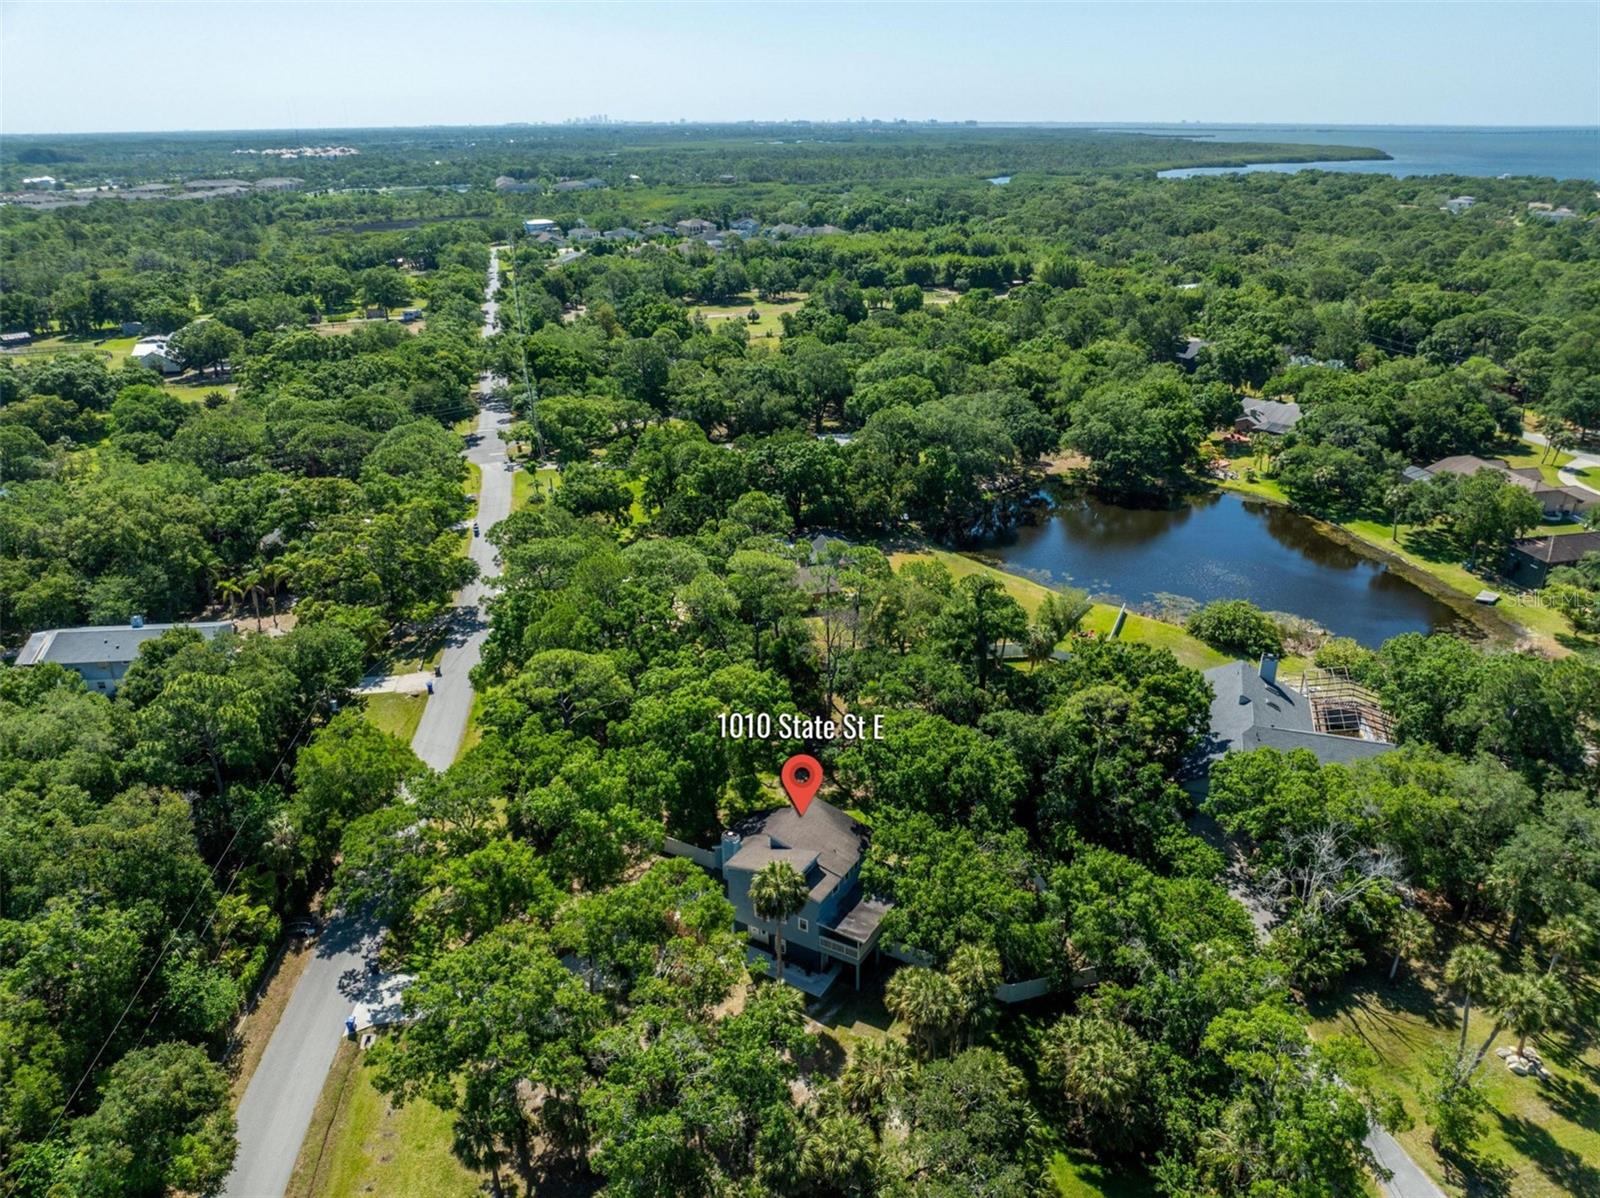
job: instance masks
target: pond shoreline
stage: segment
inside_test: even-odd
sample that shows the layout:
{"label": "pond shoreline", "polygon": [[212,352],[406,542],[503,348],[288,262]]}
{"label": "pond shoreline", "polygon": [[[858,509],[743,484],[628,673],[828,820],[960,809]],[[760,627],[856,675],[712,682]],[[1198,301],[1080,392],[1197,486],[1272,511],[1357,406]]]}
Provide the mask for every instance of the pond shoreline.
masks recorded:
{"label": "pond shoreline", "polygon": [[1250,489],[1232,487],[1224,482],[1216,484],[1216,489],[1290,511],[1304,519],[1326,538],[1364,557],[1380,563],[1448,607],[1492,640],[1510,642],[1528,639],[1542,639],[1535,631],[1517,623],[1494,608],[1476,602],[1475,598],[1408,561],[1404,556],[1366,538],[1339,524],[1308,513],[1281,499]]}
{"label": "pond shoreline", "polygon": [[1241,598],[1373,647],[1404,632],[1458,630],[1466,636],[1514,637],[1512,625],[1478,609],[1398,557],[1292,507],[1245,490],[1206,485],[1159,497],[1166,502],[1121,501],[1100,494],[1074,470],[1057,467],[1030,501],[1014,504],[962,547],[1008,572],[1125,601],[1133,611],[1165,611],[1168,600],[1200,606],[1212,600]]}

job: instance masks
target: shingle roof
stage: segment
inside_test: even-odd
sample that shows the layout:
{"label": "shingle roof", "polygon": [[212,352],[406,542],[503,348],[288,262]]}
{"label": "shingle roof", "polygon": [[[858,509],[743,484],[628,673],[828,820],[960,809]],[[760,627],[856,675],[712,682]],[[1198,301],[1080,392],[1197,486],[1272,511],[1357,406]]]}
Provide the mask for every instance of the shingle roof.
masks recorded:
{"label": "shingle roof", "polygon": [[1472,455],[1455,455],[1432,463],[1426,470],[1435,474],[1442,472],[1470,476],[1484,469],[1491,469],[1501,474],[1507,482],[1537,495],[1557,493],[1574,497],[1586,505],[1595,501],[1595,496],[1574,488],[1546,482],[1536,467],[1514,469],[1503,459],[1485,459]]}
{"label": "shingle roof", "polygon": [[1548,565],[1560,565],[1578,562],[1588,553],[1600,551],[1600,532],[1583,532],[1521,539],[1512,542],[1511,550]]}
{"label": "shingle roof", "polygon": [[[812,889],[813,898],[829,893],[861,859],[868,830],[843,811],[820,799],[814,799],[802,818],[790,805],[742,821],[732,829],[742,837],[742,847],[725,863],[725,868],[755,871],[772,860],[786,859],[804,874],[813,860],[825,876]],[[800,866],[799,859],[806,860],[806,867]]]}
{"label": "shingle roof", "polygon": [[1265,681],[1256,666],[1241,660],[1203,672],[1214,692],[1206,754],[1213,761],[1228,752],[1270,747],[1284,751],[1299,748],[1310,749],[1322,763],[1349,762],[1374,756],[1395,748],[1390,743],[1317,732],[1307,698],[1286,687]]}
{"label": "shingle roof", "polygon": [[230,621],[183,624],[147,624],[137,628],[130,626],[91,626],[46,630],[34,633],[19,652],[16,664],[23,666],[52,662],[65,665],[134,661],[141,644],[173,628],[192,628],[208,639],[234,628]]}
{"label": "shingle roof", "polygon": [[1284,433],[1292,430],[1301,416],[1301,408],[1297,403],[1250,399],[1243,402],[1243,412],[1260,431],[1271,433]]}

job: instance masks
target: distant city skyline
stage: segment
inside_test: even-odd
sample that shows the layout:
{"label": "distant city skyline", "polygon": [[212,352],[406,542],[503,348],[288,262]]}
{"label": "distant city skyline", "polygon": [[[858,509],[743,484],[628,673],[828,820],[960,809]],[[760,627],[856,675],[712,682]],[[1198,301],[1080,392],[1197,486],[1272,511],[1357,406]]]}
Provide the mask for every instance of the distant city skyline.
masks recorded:
{"label": "distant city skyline", "polygon": [[1231,4],[713,4],[77,3],[8,0],[0,9],[0,132],[21,133],[271,130],[560,122],[602,112],[618,122],[883,119],[1080,124],[1259,124],[1592,126],[1600,123],[1600,3]]}

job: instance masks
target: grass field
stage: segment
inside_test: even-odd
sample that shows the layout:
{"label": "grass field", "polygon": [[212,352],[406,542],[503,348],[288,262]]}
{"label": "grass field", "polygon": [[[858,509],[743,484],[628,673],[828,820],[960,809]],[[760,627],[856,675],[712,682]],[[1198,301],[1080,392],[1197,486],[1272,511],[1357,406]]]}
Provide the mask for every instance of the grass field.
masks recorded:
{"label": "grass field", "polygon": [[399,694],[385,693],[369,695],[365,700],[365,712],[367,720],[380,729],[390,733],[408,745],[414,735],[426,704],[427,694]]}
{"label": "grass field", "polygon": [[[1582,1038],[1568,1031],[1533,1038],[1553,1078],[1547,1082],[1511,1074],[1491,1051],[1480,1072],[1491,1107],[1477,1161],[1463,1172],[1447,1167],[1430,1144],[1432,1133],[1419,1102],[1432,1053],[1455,1046],[1459,1033],[1458,1010],[1441,991],[1432,965],[1420,975],[1404,965],[1399,980],[1390,984],[1381,972],[1361,977],[1332,999],[1312,1003],[1314,1037],[1342,1033],[1362,1039],[1385,1065],[1378,1083],[1400,1097],[1417,1126],[1396,1135],[1411,1156],[1451,1194],[1472,1198],[1543,1198],[1600,1194],[1600,1051],[1591,1034]],[[1493,1026],[1492,1016],[1475,1008],[1469,1028],[1469,1044],[1474,1052]],[[1496,1038],[1494,1047],[1515,1043],[1515,1037],[1505,1031]]]}
{"label": "grass field", "polygon": [[1057,1194],[1064,1198],[1153,1198],[1156,1192],[1148,1177],[1143,1172],[1120,1164],[1106,1166],[1077,1151],[1058,1151],[1049,1159],[1049,1175]]}
{"label": "grass field", "polygon": [[13,351],[16,356],[42,355],[47,356],[64,353],[95,353],[106,359],[114,366],[120,365],[137,342],[137,337],[117,337],[61,335],[38,338],[19,351]]}
{"label": "grass field", "polygon": [[525,506],[536,493],[547,492],[560,484],[560,471],[554,467],[541,467],[533,471],[521,469],[513,474],[512,510],[516,511]]}
{"label": "grass field", "polygon": [[[723,321],[735,319],[745,322],[752,344],[775,348],[782,333],[782,314],[796,312],[806,299],[805,294],[795,294],[788,299],[780,301],[763,301],[752,298],[727,305],[702,306],[695,310],[713,326]],[[748,314],[753,310],[758,313],[758,321],[748,323]]]}
{"label": "grass field", "polygon": [[369,1194],[390,1198],[476,1198],[484,1192],[486,1179],[462,1166],[451,1153],[451,1120],[448,1113],[420,1098],[396,1110],[372,1085],[357,1047],[348,1040],[341,1045],[309,1127],[285,1198],[363,1198]]}
{"label": "grass field", "polygon": [[1600,471],[1594,468],[1572,467],[1573,455],[1559,451],[1552,454],[1545,447],[1526,442],[1519,442],[1516,451],[1499,454],[1514,468],[1532,466],[1537,467],[1545,481],[1553,485],[1564,485],[1559,476],[1560,469],[1564,467],[1578,481],[1590,487],[1600,488]]}
{"label": "grass field", "polygon": [[[917,550],[890,553],[891,562],[896,568],[912,560],[938,560],[957,578],[984,573],[994,578],[1031,615],[1052,590],[1038,582],[994,568],[965,555],[928,546]],[[1190,636],[1180,627],[1129,612],[1120,639],[1149,644],[1171,650],[1181,663],[1197,669],[1205,669],[1228,662],[1230,658]],[[1097,603],[1084,621],[1084,629],[1108,634],[1115,619],[1117,607]]]}

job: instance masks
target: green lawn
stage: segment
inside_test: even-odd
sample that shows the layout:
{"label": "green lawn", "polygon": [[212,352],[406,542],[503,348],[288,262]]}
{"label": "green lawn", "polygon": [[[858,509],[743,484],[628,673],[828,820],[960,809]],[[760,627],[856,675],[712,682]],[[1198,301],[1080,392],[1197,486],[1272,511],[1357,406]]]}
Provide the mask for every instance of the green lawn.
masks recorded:
{"label": "green lawn", "polygon": [[1538,467],[1544,480],[1553,485],[1564,485],[1559,476],[1559,471],[1563,466],[1579,481],[1591,487],[1600,488],[1600,471],[1593,468],[1572,467],[1573,455],[1563,452],[1551,453],[1546,447],[1527,442],[1519,442],[1516,451],[1499,454],[1514,468],[1533,466]]}
{"label": "green lawn", "polygon": [[643,494],[644,482],[643,478],[630,478],[627,485],[633,497],[630,506],[630,518],[635,525],[641,525],[648,522],[649,516],[643,502]]}
{"label": "green lawn", "polygon": [[364,708],[367,720],[381,730],[388,732],[409,745],[420,721],[427,699],[426,694],[399,694],[386,693],[366,696]]}
{"label": "green lawn", "polygon": [[[463,495],[475,496],[480,494],[482,485],[482,470],[480,466],[471,462],[466,462],[467,475],[462,484]],[[462,533],[462,553],[469,553],[474,538],[470,526]],[[469,521],[476,518],[476,505],[473,511],[469,516]]]}
{"label": "green lawn", "polygon": [[480,743],[483,737],[483,730],[480,722],[483,702],[483,695],[475,691],[468,719],[456,757],[457,762],[470,750]]}
{"label": "green lawn", "polygon": [[[782,314],[796,312],[805,300],[804,294],[797,294],[788,299],[781,301],[742,300],[734,304],[701,306],[697,310],[713,328],[726,320],[738,320],[746,324],[752,344],[775,348],[782,334]],[[756,311],[759,318],[755,323],[747,321],[750,310]]]}
{"label": "green lawn", "polygon": [[358,1048],[347,1041],[341,1046],[300,1153],[285,1198],[365,1198],[368,1194],[389,1198],[478,1198],[485,1190],[486,1179],[461,1165],[451,1153],[451,1115],[420,1098],[397,1110],[372,1085]]}
{"label": "green lawn", "polygon": [[1224,489],[1286,505],[1290,504],[1288,498],[1275,480],[1264,478],[1258,475],[1254,480],[1247,480],[1244,476],[1244,472],[1240,469],[1241,478],[1229,480],[1221,484]]}
{"label": "green lawn", "polygon": [[118,362],[129,353],[139,338],[135,336],[125,337],[99,333],[86,336],[62,334],[40,337],[31,342],[21,351],[22,355],[33,354],[49,355],[61,353],[88,352],[97,352]]}
{"label": "green lawn", "polygon": [[1057,1151],[1049,1160],[1049,1174],[1057,1193],[1063,1198],[1151,1198],[1156,1192],[1147,1175],[1135,1167],[1102,1164],[1077,1150]]}
{"label": "green lawn", "polygon": [[560,484],[560,473],[556,467],[541,467],[533,471],[521,469],[513,473],[512,511],[516,511],[524,507],[537,493],[547,493]]}
{"label": "green lawn", "polygon": [[[1335,526],[1376,551],[1399,558],[1460,597],[1469,600],[1485,589],[1498,589],[1462,566],[1460,555],[1436,529],[1401,525],[1398,539],[1392,538],[1393,526],[1381,520],[1353,519],[1340,522]],[[1515,595],[1505,595],[1492,612],[1547,646],[1579,647],[1580,641],[1568,620],[1557,612]],[[1242,478],[1221,482],[1224,489],[1286,505],[1289,500],[1275,480],[1260,478],[1250,482]],[[1535,535],[1560,535],[1583,530],[1577,524],[1544,525],[1534,531]],[[1501,635],[1506,635],[1504,623],[1500,625]]]}
{"label": "green lawn", "polygon": [[[890,553],[891,564],[897,567],[911,560],[938,560],[957,578],[978,574],[992,576],[1031,615],[1051,590],[1042,584],[995,568],[962,554],[926,546],[918,550]],[[1120,638],[1170,649],[1181,663],[1197,669],[1206,669],[1227,662],[1230,658],[1190,636],[1181,627],[1129,612]],[[1115,619],[1117,607],[1097,603],[1084,621],[1084,627],[1091,631],[1108,633]]]}
{"label": "green lawn", "polygon": [[[1481,1164],[1464,1178],[1447,1169],[1430,1144],[1432,1129],[1426,1124],[1419,1098],[1431,1053],[1457,1044],[1459,1007],[1443,1001],[1432,970],[1420,977],[1403,966],[1400,980],[1391,984],[1381,974],[1360,977],[1336,997],[1312,1004],[1314,1037],[1342,1033],[1360,1038],[1386,1065],[1378,1083],[1400,1097],[1417,1126],[1396,1135],[1411,1156],[1453,1196],[1495,1195],[1499,1198],[1541,1198],[1600,1193],[1600,1050],[1591,1036],[1580,1037],[1569,1031],[1533,1039],[1554,1078],[1548,1083],[1510,1073],[1491,1050],[1480,1071],[1491,1106],[1486,1135],[1479,1147]],[[1491,1015],[1474,1009],[1469,1029],[1469,1042],[1474,1052],[1493,1025]],[[1514,1036],[1502,1032],[1494,1046],[1516,1043]]]}
{"label": "green lawn", "polygon": [[[1398,540],[1392,539],[1392,526],[1384,522],[1359,519],[1341,522],[1339,526],[1358,539],[1380,550],[1393,554],[1462,596],[1471,597],[1484,589],[1496,589],[1493,584],[1463,567],[1459,552],[1435,529],[1401,525]],[[1567,644],[1575,639],[1571,623],[1559,613],[1534,602],[1523,602],[1515,595],[1506,595],[1494,609],[1497,614],[1548,644]]]}

